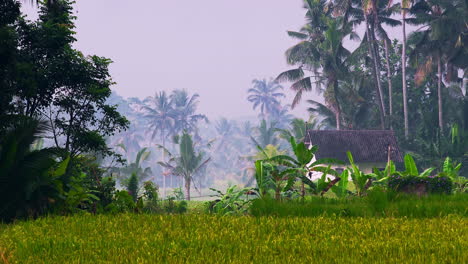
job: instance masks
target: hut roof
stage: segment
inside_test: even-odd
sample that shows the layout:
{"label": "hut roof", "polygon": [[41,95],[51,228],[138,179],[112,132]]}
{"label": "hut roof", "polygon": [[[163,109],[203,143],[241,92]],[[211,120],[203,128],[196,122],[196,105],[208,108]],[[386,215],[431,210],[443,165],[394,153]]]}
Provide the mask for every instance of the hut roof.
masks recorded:
{"label": "hut roof", "polygon": [[344,161],[349,161],[346,154],[347,150],[351,152],[356,163],[369,162],[387,162],[389,146],[391,151],[390,157],[392,161],[399,162],[403,161],[394,132],[390,130],[308,130],[305,139],[305,143],[309,145],[317,145],[319,148],[316,154],[316,159],[325,158],[332,158]]}

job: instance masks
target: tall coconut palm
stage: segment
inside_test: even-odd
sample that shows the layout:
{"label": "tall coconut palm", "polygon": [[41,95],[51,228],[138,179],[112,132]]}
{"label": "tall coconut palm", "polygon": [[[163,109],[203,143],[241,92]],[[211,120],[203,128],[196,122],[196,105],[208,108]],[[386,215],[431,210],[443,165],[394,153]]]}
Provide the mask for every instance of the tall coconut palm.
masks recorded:
{"label": "tall coconut palm", "polygon": [[171,102],[174,108],[174,120],[173,133],[178,134],[185,130],[191,133],[197,131],[197,125],[199,121],[203,121],[208,122],[206,115],[196,113],[198,104],[199,94],[194,94],[191,96],[189,96],[186,90],[174,90],[170,96]]}
{"label": "tall coconut palm", "polygon": [[[463,45],[461,41],[464,34],[468,33],[466,26],[467,4],[462,1],[450,1],[432,0],[419,2],[413,7],[412,11],[416,18],[412,20],[415,23],[423,26],[411,35],[410,39],[414,46],[414,50],[411,54],[416,56],[419,65],[416,76],[416,83],[421,84],[425,77],[431,73],[434,65],[437,65],[437,85],[438,107],[438,123],[440,132],[444,134],[443,99],[442,91],[443,81],[443,69],[445,65],[447,79],[453,79],[450,75],[451,68],[455,68],[450,62],[453,52],[459,45]],[[468,38],[464,37],[465,41]],[[458,57],[461,54],[457,53]]]}
{"label": "tall coconut palm", "polygon": [[172,103],[165,91],[163,91],[153,97],[148,97],[145,101],[146,105],[142,107],[145,112],[144,117],[149,121],[148,125],[151,130],[151,137],[153,141],[159,133],[163,147],[169,134],[175,123],[176,117]]}
{"label": "tall coconut palm", "polygon": [[254,110],[260,107],[261,114],[261,118],[265,119],[264,118],[267,113],[269,115],[280,107],[279,99],[285,97],[284,93],[280,92],[283,88],[277,81],[271,80],[267,81],[266,79],[260,80],[256,79],[252,81],[253,87],[248,90],[249,95],[247,99],[249,102],[253,103],[253,108]]}
{"label": "tall coconut palm", "polygon": [[[377,62],[380,62],[380,58],[377,39],[378,37],[383,44],[385,53],[384,53],[386,64],[388,91],[388,96],[389,114],[391,118],[393,114],[393,105],[392,72],[391,73],[389,50],[391,46],[391,41],[386,30],[384,29],[383,25],[394,27],[400,26],[401,22],[392,17],[401,9],[400,3],[394,4],[392,0],[388,0],[380,1],[372,0],[372,4],[373,8],[370,10],[372,14],[370,17],[372,28],[372,33],[374,41],[373,43],[375,51],[375,54],[377,58]],[[382,100],[383,98],[383,92],[382,94]]]}
{"label": "tall coconut palm", "polygon": [[307,24],[302,27],[299,31],[288,31],[288,35],[293,38],[299,40],[299,43],[290,48],[285,52],[287,64],[297,67],[296,68],[285,71],[278,75],[276,80],[280,82],[286,81],[293,83],[290,88],[296,93],[292,103],[292,108],[295,108],[300,102],[304,93],[312,91],[314,83],[317,92],[323,92],[321,85],[323,78],[319,72],[321,67],[320,62],[320,51],[318,48],[324,37],[324,33],[327,28],[327,23],[331,10],[326,7],[326,1],[316,1],[306,0],[303,7],[307,10],[306,15]]}
{"label": "tall coconut palm", "polygon": [[[142,109],[145,113],[144,117],[149,121],[148,125],[151,131],[151,138],[153,142],[159,133],[161,141],[163,147],[166,148],[166,140],[173,130],[174,125],[176,117],[173,107],[172,103],[165,91],[163,91],[153,97],[149,97],[144,100],[145,104]],[[166,194],[166,177],[163,176],[163,183],[164,197]],[[165,159],[165,153],[163,150],[163,162]]]}
{"label": "tall coconut palm", "polygon": [[412,0],[402,0],[401,8],[402,18],[402,32],[403,36],[402,43],[402,84],[403,102],[404,124],[404,134],[406,139],[408,139],[409,135],[408,107],[407,102],[408,102],[407,95],[407,88],[406,65],[406,41],[407,43],[406,36],[406,16],[408,12],[412,2]]}
{"label": "tall coconut palm", "polygon": [[[332,19],[326,1],[312,1],[306,0],[306,7],[308,11],[306,16],[309,23],[298,32],[289,32],[289,35],[302,41],[286,51],[288,63],[292,65],[299,66],[295,69],[289,70],[282,73],[277,77],[277,81],[288,81],[293,82],[291,89],[295,91],[296,95],[291,106],[295,107],[300,101],[304,92],[311,91],[313,82],[318,91],[324,91],[325,102],[328,107],[334,111],[337,129],[341,129],[341,108],[338,98],[340,95],[339,81],[345,79],[348,75],[348,59],[350,52],[342,46],[345,38],[349,37],[354,40],[358,38],[357,34],[352,30],[352,26],[342,22],[343,18]],[[305,71],[312,72],[311,76],[305,76]]]}
{"label": "tall coconut palm", "polygon": [[377,93],[379,101],[379,105],[381,114],[381,128],[384,129],[385,127],[386,110],[383,95],[382,87],[380,77],[380,63],[378,59],[378,49],[376,45],[375,34],[375,25],[369,21],[372,14],[375,14],[377,9],[376,4],[374,0],[362,0],[362,7],[365,24],[366,36],[369,51],[372,61],[372,71],[377,88]]}

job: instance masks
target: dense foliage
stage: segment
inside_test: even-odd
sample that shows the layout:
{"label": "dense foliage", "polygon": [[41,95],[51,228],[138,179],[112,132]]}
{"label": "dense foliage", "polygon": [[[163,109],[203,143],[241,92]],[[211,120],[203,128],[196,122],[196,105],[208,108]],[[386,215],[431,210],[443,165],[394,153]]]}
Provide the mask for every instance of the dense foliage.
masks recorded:
{"label": "dense foliage", "polygon": [[[286,51],[287,62],[294,67],[278,75],[277,80],[292,82],[291,89],[297,93],[292,106],[298,105],[306,94],[314,89],[323,94],[324,103],[308,100],[311,105],[310,112],[321,116],[326,126],[342,129],[393,129],[397,135],[402,149],[414,153],[417,160],[427,167],[437,166],[448,156],[464,164],[463,168],[468,168],[467,150],[468,100],[466,89],[468,50],[467,24],[468,8],[466,1],[458,0],[454,1],[434,0],[410,1],[340,0],[303,0],[307,23],[298,31],[288,31],[289,36],[298,40],[297,44]],[[415,25],[416,30],[410,33],[406,41],[405,24]],[[357,49],[349,50],[349,41],[359,42]],[[396,29],[403,29],[403,41],[396,40],[400,35]],[[359,35],[363,27],[364,33]]]}
{"label": "dense foliage", "polygon": [[128,122],[117,110],[115,105],[108,104],[107,100],[111,93],[110,87],[113,83],[108,70],[111,60],[97,56],[86,56],[72,47],[75,41],[74,20],[71,1],[49,1],[39,4],[39,17],[37,21],[28,21],[20,12],[20,3],[13,0],[5,0],[0,6],[2,17],[0,24],[1,54],[2,58],[0,68],[1,79],[0,86],[0,135],[1,191],[0,221],[10,221],[18,217],[33,217],[46,213],[71,213],[81,210],[95,211],[108,205],[113,194],[113,180],[102,179],[103,171],[97,164],[97,159],[112,156],[119,158],[107,144],[105,138],[113,135],[127,128]]}

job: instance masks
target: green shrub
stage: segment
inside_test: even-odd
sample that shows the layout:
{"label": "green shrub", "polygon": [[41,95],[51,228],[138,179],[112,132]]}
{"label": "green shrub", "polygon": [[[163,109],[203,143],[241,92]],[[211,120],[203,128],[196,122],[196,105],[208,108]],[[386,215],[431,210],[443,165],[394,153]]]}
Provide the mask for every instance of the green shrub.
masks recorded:
{"label": "green shrub", "polygon": [[166,213],[173,214],[181,214],[186,212],[187,210],[188,205],[186,201],[177,201],[172,197],[171,197],[164,201],[163,202],[163,208]]}
{"label": "green shrub", "polygon": [[136,206],[135,202],[134,202],[132,197],[127,191],[121,190],[122,191],[117,191],[115,194],[114,201],[107,206],[105,207],[106,211],[110,213],[117,213],[130,212],[134,210]]}
{"label": "green shrub", "polygon": [[143,184],[144,191],[143,196],[144,203],[143,207],[143,211],[147,213],[158,213],[162,212],[161,203],[159,200],[158,187],[152,182],[148,181]]}
{"label": "green shrub", "polygon": [[132,173],[127,186],[127,190],[133,199],[134,202],[137,202],[138,198],[138,180],[137,175],[136,173]]}
{"label": "green shrub", "polygon": [[410,176],[392,175],[389,179],[388,183],[388,187],[393,190],[400,191],[400,192],[425,194],[429,193],[436,194],[451,194],[453,187],[453,183],[451,179],[447,177],[443,176],[426,176],[422,177],[409,175]]}
{"label": "green shrub", "polygon": [[218,197],[218,199],[214,201],[207,202],[207,208],[208,212],[220,215],[230,215],[243,214],[247,213],[251,200],[248,200],[248,197],[246,195],[247,192],[251,191],[251,188],[239,188],[235,185],[227,188],[226,192],[224,193],[216,189],[211,188],[209,189],[217,193],[214,197]]}

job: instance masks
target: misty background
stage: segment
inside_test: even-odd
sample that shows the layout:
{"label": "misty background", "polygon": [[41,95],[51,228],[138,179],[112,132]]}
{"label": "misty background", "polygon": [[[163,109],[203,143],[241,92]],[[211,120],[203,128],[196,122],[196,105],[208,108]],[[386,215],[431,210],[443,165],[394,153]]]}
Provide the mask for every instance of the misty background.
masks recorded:
{"label": "misty background", "polygon": [[[110,65],[110,73],[116,83],[112,88],[114,93],[109,102],[119,105],[119,111],[132,122],[129,130],[108,139],[111,146],[126,159],[129,167],[136,162],[138,151],[151,152],[141,163],[142,168],[152,169],[145,175],[162,187],[173,188],[182,185],[182,180],[169,175],[162,177],[166,172],[156,162],[166,159],[157,147],[159,137],[154,137],[142,110],[144,99],[163,91],[170,95],[175,90],[186,90],[189,96],[198,94],[196,113],[206,115],[211,123],[199,122],[197,135],[201,146],[213,140],[211,150],[205,149],[213,159],[208,168],[199,179],[199,186],[223,188],[230,184],[250,185],[252,178],[252,160],[258,153],[254,140],[260,140],[271,131],[268,122],[262,132],[258,108],[253,110],[252,103],[247,100],[248,89],[253,87],[252,80],[275,78],[280,73],[291,68],[286,62],[284,52],[298,41],[286,35],[288,30],[299,30],[305,22],[305,13],[302,0],[248,0],[230,1],[224,0],[168,1],[141,0],[137,2],[125,0],[79,0],[73,5],[76,17],[76,41],[73,46],[87,55],[97,55],[109,58],[114,62]],[[308,104],[302,103],[285,114],[283,122],[275,125],[284,129],[293,117],[309,120]],[[285,98],[281,98],[281,105],[286,108],[293,100],[294,92],[290,90],[288,83],[282,83]],[[36,5],[23,5],[22,10],[31,21],[38,18]],[[323,96],[311,91],[303,96],[303,102],[309,98],[323,103]],[[360,44],[349,40],[345,44],[346,48],[353,50]],[[387,29],[394,36],[401,37],[400,28]],[[177,145],[169,143],[165,147],[176,152]],[[285,149],[284,142],[279,142],[281,148]],[[362,36],[363,30],[357,32]],[[162,190],[166,196],[166,188]]]}

